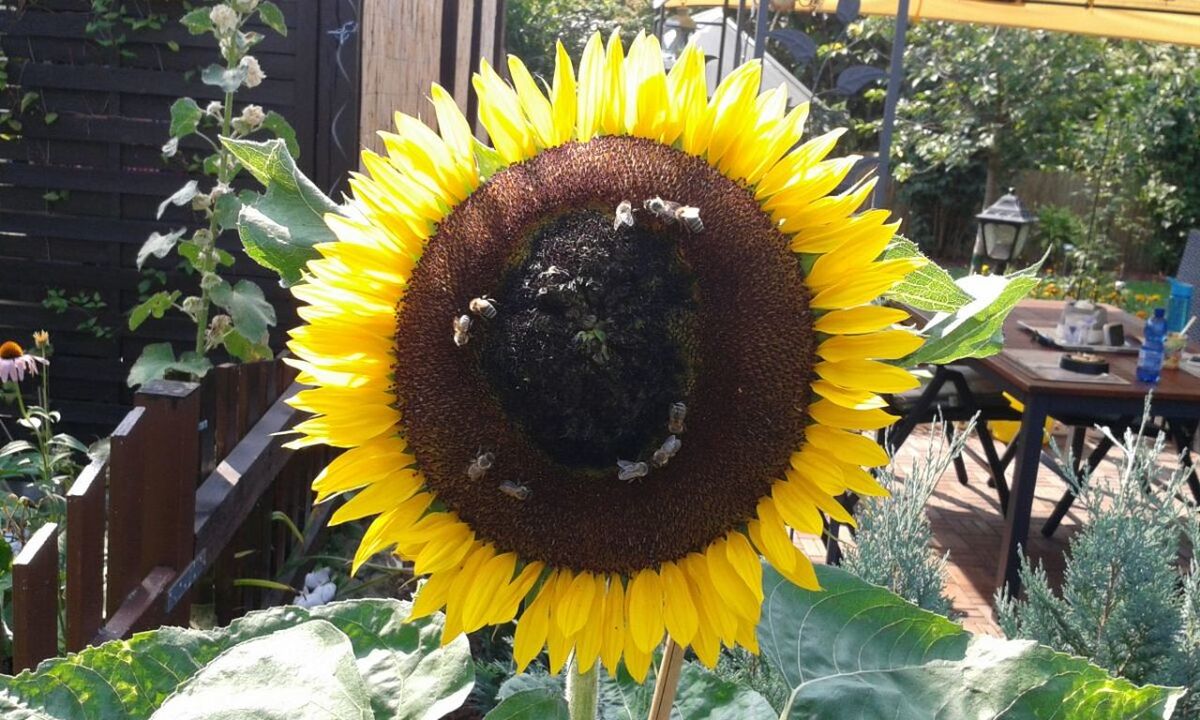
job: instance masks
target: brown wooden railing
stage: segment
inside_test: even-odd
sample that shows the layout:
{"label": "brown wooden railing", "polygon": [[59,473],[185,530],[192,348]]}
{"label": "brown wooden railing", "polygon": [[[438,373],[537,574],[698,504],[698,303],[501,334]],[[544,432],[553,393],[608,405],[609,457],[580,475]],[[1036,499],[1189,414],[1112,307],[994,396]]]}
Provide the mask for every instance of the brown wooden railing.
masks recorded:
{"label": "brown wooden railing", "polygon": [[[293,381],[296,372],[279,361],[216,367],[201,384],[175,381],[153,381],[137,392],[135,405],[112,434],[109,457],[89,464],[68,491],[65,548],[65,643],[67,652],[164,624],[187,625],[194,596],[213,603],[218,621],[223,623],[251,609],[291,598],[234,582],[238,578],[273,579],[292,584],[304,567],[300,560],[318,538],[330,508],[311,508],[310,482],[329,459],[329,451],[317,447],[294,452],[283,448],[285,432],[301,415],[284,401],[300,389]],[[22,670],[59,653],[59,528],[52,524],[39,528],[13,563],[13,672]],[[299,528],[307,528],[302,543],[272,514],[283,513]]]}

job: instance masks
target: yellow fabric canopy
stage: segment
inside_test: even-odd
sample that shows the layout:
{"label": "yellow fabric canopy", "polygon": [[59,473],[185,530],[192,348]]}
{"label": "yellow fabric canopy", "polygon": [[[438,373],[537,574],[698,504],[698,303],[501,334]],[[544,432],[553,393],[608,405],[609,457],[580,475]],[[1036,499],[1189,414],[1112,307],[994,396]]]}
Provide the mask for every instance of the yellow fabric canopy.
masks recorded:
{"label": "yellow fabric canopy", "polygon": [[[1012,2],[1004,0],[910,0],[909,17],[914,21],[925,19],[1033,29],[1041,29],[1108,37],[1200,46],[1200,0],[1106,0],[1099,2],[1068,0]],[[867,15],[896,16],[899,0],[861,0],[861,13]],[[837,0],[816,0],[815,5],[802,2],[795,3],[797,10],[833,13],[836,9]],[[666,7],[714,7],[726,5],[724,0],[668,0]],[[746,0],[746,7],[758,5],[757,0]],[[737,7],[739,0],[729,0],[730,7]]]}

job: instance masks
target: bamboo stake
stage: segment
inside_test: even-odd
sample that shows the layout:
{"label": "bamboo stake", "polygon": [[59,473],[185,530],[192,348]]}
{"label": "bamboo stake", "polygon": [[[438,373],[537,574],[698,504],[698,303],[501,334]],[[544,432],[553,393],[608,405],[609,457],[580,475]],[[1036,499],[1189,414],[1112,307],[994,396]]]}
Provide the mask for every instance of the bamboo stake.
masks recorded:
{"label": "bamboo stake", "polygon": [[684,650],[668,636],[657,677],[652,702],[649,713],[649,720],[669,720],[674,703],[684,656]]}

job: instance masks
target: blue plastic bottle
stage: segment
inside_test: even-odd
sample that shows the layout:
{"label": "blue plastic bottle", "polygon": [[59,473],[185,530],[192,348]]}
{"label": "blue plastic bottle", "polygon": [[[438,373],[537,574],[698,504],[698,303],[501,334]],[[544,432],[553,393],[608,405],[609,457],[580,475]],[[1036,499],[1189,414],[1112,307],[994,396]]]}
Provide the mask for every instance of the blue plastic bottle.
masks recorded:
{"label": "blue plastic bottle", "polygon": [[1171,289],[1168,306],[1167,321],[1167,329],[1171,332],[1181,332],[1192,315],[1193,285],[1168,277]]}
{"label": "blue plastic bottle", "polygon": [[1164,341],[1166,330],[1165,308],[1155,308],[1153,317],[1147,320],[1144,330],[1144,341],[1139,353],[1136,371],[1136,376],[1138,381],[1149,384],[1157,383],[1159,379],[1164,357]]}

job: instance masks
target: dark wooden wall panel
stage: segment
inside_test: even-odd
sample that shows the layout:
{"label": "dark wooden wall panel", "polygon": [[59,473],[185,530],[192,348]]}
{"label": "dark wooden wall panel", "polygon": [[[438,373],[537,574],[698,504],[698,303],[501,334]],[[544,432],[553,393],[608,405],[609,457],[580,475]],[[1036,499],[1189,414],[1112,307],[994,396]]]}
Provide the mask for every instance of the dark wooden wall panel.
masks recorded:
{"label": "dark wooden wall panel", "polygon": [[[221,93],[199,82],[197,69],[217,60],[216,48],[208,36],[192,36],[177,23],[183,5],[175,0],[147,0],[154,11],[170,17],[163,29],[128,32],[123,55],[99,45],[85,31],[92,14],[87,0],[39,0],[19,10],[0,2],[0,47],[8,58],[9,91],[0,94],[0,107],[13,107],[27,91],[40,97],[21,117],[21,132],[0,137],[0,337],[27,342],[33,330],[50,329],[57,353],[52,366],[52,394],[70,428],[88,439],[107,434],[132,405],[132,394],[123,384],[129,367],[147,343],[173,341],[179,351],[189,349],[195,330],[178,316],[146,323],[135,334],[127,331],[127,313],[139,300],[139,285],[147,276],[136,269],[136,249],[151,232],[196,225],[200,218],[186,209],[171,207],[160,222],[153,217],[159,203],[190,178],[181,160],[164,161],[159,149],[166,140],[170,105],[177,96],[191,96],[203,105]],[[252,102],[282,113],[296,129],[301,148],[300,166],[325,190],[339,197],[348,171],[356,168],[359,113],[359,0],[278,0],[290,30],[286,38],[263,28],[266,39],[254,51],[268,77],[260,86],[238,94],[238,106]],[[100,324],[113,328],[113,338],[99,338],[78,327],[90,314],[75,309],[59,314],[42,305],[50,288],[98,294],[106,306],[93,312]],[[232,276],[255,279],[275,306],[281,323],[271,338],[278,349],[295,317],[290,298],[269,273],[239,254]],[[163,274],[165,288],[194,292],[195,279],[170,258],[149,264]],[[181,142],[181,155],[204,152],[207,146],[195,137]],[[228,232],[218,243],[228,251],[240,248],[236,235]],[[58,114],[53,124],[42,120],[46,112]],[[65,197],[47,200],[47,194],[65,192]]]}

